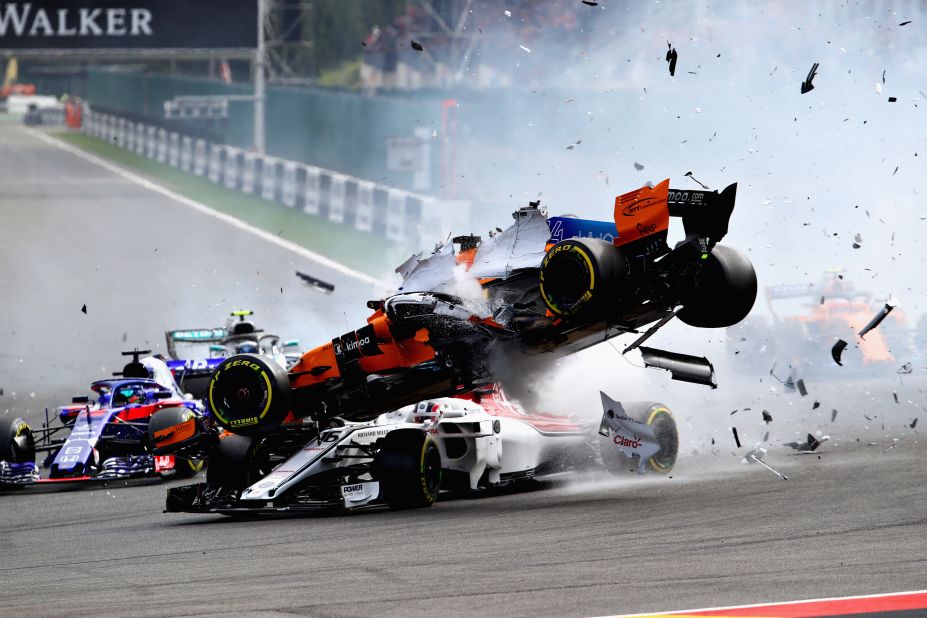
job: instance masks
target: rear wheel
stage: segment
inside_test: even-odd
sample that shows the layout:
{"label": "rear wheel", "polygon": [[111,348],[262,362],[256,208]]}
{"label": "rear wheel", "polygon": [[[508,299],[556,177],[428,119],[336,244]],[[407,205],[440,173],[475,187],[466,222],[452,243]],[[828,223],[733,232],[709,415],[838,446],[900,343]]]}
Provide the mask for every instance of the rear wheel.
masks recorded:
{"label": "rear wheel", "polygon": [[10,463],[33,463],[35,459],[35,443],[33,434],[29,425],[21,418],[10,416],[0,417],[0,461],[6,461]]}
{"label": "rear wheel", "polygon": [[655,437],[659,445],[659,451],[648,459],[644,466],[640,466],[638,454],[630,457],[614,446],[610,437],[601,444],[603,462],[608,470],[615,474],[640,471],[664,474],[669,473],[674,467],[678,451],[678,433],[675,420],[667,406],[656,402],[622,402],[622,406],[629,418],[639,421],[653,428]]}
{"label": "rear wheel", "polygon": [[557,317],[580,317],[589,318],[600,317],[622,302],[622,284],[627,279],[628,269],[626,261],[620,249],[612,244],[600,239],[573,238],[560,242],[549,250],[541,263],[539,293],[546,307]]}
{"label": "rear wheel", "polygon": [[391,432],[385,436],[374,464],[374,478],[379,481],[382,492],[389,506],[394,509],[406,509],[427,507],[432,505],[437,499],[441,483],[441,456],[434,439],[427,433],[414,429],[400,429]]}
{"label": "rear wheel", "polygon": [[745,318],[753,307],[757,293],[757,277],[752,264],[746,256],[733,248],[716,244],[708,256],[696,285],[682,302],[683,308],[676,314],[680,320],[690,326],[702,328],[718,328],[735,325]]}

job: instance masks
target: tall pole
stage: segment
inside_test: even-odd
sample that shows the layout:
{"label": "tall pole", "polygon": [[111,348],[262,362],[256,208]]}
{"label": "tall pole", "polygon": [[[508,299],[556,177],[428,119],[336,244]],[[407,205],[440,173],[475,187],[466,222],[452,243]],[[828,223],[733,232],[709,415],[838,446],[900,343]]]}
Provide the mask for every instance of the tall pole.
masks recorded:
{"label": "tall pole", "polygon": [[261,154],[265,154],[265,33],[264,24],[266,5],[266,0],[257,0],[258,13],[257,28],[258,43],[254,63],[254,119],[253,144],[256,151]]}

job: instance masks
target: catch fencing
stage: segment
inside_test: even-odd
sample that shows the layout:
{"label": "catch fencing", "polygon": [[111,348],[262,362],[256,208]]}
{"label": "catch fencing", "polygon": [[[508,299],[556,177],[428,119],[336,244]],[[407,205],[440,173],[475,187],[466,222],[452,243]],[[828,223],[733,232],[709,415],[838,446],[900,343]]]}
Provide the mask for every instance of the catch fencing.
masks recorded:
{"label": "catch fencing", "polygon": [[436,240],[448,231],[469,231],[472,225],[470,204],[466,202],[441,200],[368,181],[310,165],[255,153],[239,148],[109,113],[95,112],[88,106],[84,111],[82,132],[134,153],[209,180],[218,185],[271,201],[398,243],[411,246]]}

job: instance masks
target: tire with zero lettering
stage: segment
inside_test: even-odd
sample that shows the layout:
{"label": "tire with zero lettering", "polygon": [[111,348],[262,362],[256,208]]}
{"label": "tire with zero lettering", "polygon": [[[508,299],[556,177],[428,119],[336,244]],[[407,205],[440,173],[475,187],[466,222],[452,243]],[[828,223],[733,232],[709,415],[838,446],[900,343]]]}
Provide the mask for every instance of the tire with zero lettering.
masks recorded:
{"label": "tire with zero lettering", "polygon": [[210,378],[206,394],[207,405],[217,424],[229,431],[241,435],[250,436],[268,432],[278,426],[289,412],[291,391],[289,378],[285,370],[270,359],[257,354],[240,354],[228,358],[217,367]]}

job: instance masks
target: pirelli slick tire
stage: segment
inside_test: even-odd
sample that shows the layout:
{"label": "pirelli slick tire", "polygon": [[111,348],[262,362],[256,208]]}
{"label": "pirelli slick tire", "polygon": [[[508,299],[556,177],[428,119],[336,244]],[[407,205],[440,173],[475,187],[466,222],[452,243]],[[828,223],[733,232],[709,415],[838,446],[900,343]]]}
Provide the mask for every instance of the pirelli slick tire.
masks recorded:
{"label": "pirelli slick tire", "polygon": [[279,425],[289,412],[291,391],[289,378],[284,369],[268,358],[254,354],[239,354],[226,359],[213,371],[207,390],[207,405],[217,424],[230,432],[248,436],[269,432]]}
{"label": "pirelli slick tire", "polygon": [[227,489],[243,489],[253,484],[270,472],[269,457],[260,437],[244,436],[228,433],[221,437],[217,447],[210,453],[206,474],[207,483],[217,485]]}
{"label": "pirelli slick tire", "polygon": [[735,325],[748,315],[754,304],[757,293],[757,278],[753,265],[744,254],[732,248],[720,245],[716,245],[708,256],[699,281],[682,302],[683,307],[676,316],[687,325],[703,328],[719,328]]}
{"label": "pirelli slick tire", "polygon": [[557,317],[594,317],[605,312],[609,307],[619,304],[623,291],[623,285],[628,273],[627,263],[620,249],[605,240],[586,238],[575,238],[561,241],[549,250],[542,261],[540,272],[540,294],[545,306]]}
{"label": "pirelli slick tire", "polygon": [[633,402],[621,402],[627,416],[653,427],[655,436],[660,447],[659,451],[648,459],[644,466],[640,466],[639,455],[628,457],[613,444],[613,438],[603,439],[601,446],[602,459],[608,471],[617,475],[640,472],[666,474],[673,470],[677,457],[679,440],[675,419],[667,406],[657,402]]}
{"label": "pirelli slick tire", "polygon": [[388,505],[394,509],[411,509],[431,506],[437,499],[441,484],[441,457],[437,446],[430,434],[416,429],[398,429],[387,434],[384,438],[374,463],[374,477],[380,484],[381,490]]}
{"label": "pirelli slick tire", "polygon": [[35,461],[35,442],[31,428],[23,419],[10,415],[0,417],[0,461],[5,461],[11,463],[29,463]]}

